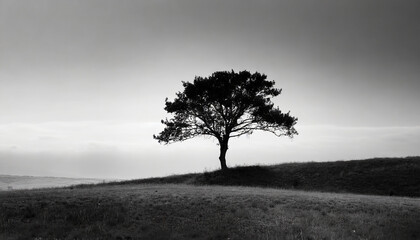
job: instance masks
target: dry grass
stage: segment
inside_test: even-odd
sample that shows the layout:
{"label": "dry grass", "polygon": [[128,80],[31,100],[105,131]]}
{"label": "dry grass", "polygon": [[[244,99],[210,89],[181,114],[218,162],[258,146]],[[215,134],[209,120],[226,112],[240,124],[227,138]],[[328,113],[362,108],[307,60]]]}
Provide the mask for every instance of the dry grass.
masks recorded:
{"label": "dry grass", "polygon": [[127,184],[120,186],[96,186],[80,188],[34,190],[6,192],[0,192],[0,239],[420,239],[420,200],[416,198],[390,197],[346,194],[323,193],[243,187],[228,187],[212,186]]}
{"label": "dry grass", "polygon": [[289,163],[269,166],[252,166],[231,168],[227,171],[217,171],[202,173],[180,175],[158,178],[141,179],[125,182],[120,182],[116,184],[137,183],[181,183],[201,185],[257,186],[274,188],[308,190],[313,191],[366,194],[371,195],[392,195],[399,196],[420,197],[420,157],[408,157],[404,158],[379,158],[363,160],[328,162]]}

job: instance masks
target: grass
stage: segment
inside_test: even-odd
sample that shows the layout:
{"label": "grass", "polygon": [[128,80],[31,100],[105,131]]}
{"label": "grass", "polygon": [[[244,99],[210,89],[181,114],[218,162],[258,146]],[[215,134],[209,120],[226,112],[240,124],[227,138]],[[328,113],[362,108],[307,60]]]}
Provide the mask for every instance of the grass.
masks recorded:
{"label": "grass", "polygon": [[241,167],[233,168],[227,171],[218,171],[196,174],[177,175],[168,177],[143,179],[116,183],[114,184],[148,183],[180,183],[200,185],[254,186],[276,188],[329,192],[339,192],[365,194],[399,196],[420,197],[420,157],[409,157],[405,158],[389,158],[347,161],[327,162],[291,163],[269,166],[259,166]]}
{"label": "grass", "polygon": [[157,185],[143,184],[129,184],[120,186],[107,185],[78,188],[33,190],[6,192],[0,192],[0,239],[416,239],[420,238],[420,203],[418,199],[409,198],[311,192],[243,187],[197,186],[178,184]]}
{"label": "grass", "polygon": [[[256,166],[235,168],[225,172],[220,171],[172,176],[164,178],[154,178],[94,185],[83,185],[64,188],[6,191],[0,193],[0,239],[217,239],[362,239],[420,239],[420,202],[419,195],[420,179],[420,158],[405,158],[401,159],[373,159],[369,160],[323,163],[295,163],[272,166]],[[411,197],[394,196],[402,195]]]}

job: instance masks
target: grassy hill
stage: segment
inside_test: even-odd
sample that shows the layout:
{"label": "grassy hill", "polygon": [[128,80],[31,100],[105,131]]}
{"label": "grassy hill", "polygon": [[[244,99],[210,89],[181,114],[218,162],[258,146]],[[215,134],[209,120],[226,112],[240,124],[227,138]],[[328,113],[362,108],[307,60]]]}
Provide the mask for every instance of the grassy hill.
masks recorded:
{"label": "grassy hill", "polygon": [[178,183],[204,185],[256,186],[263,187],[306,190],[313,191],[358,193],[363,194],[386,195],[420,197],[420,157],[409,157],[405,158],[381,158],[362,160],[327,162],[291,163],[269,166],[261,166],[241,167],[233,168],[225,172],[221,171],[217,171],[198,174],[177,175],[168,177],[143,179],[117,183],[115,184],[148,183]]}
{"label": "grassy hill", "polygon": [[412,198],[311,192],[251,187],[223,186],[196,186],[181,184],[127,184],[125,185],[103,185],[80,188],[47,189],[0,192],[0,239],[226,239],[385,239],[420,239],[420,200]]}
{"label": "grassy hill", "polygon": [[[420,239],[420,210],[419,191],[419,158],[403,158],[399,159],[374,159],[359,161],[354,161],[319,163],[295,163],[270,166],[238,167],[225,172],[218,171],[199,174],[191,174],[94,185],[83,185],[63,188],[7,191],[0,192],[0,239],[196,239],[327,239]],[[369,195],[373,194],[392,195],[403,195],[412,197]],[[358,192],[363,194],[351,194],[342,192]],[[215,186],[219,184],[233,186]],[[289,190],[278,188],[294,188]]]}

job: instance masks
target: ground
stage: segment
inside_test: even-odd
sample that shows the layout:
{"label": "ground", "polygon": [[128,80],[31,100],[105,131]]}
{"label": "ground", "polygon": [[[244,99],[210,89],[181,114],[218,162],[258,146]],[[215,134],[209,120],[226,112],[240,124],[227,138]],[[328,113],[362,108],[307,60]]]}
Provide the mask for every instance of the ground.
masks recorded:
{"label": "ground", "polygon": [[314,192],[252,187],[226,186],[197,186],[181,184],[138,184],[88,186],[56,189],[25,190],[6,192],[0,192],[0,239],[420,239],[420,200],[416,198]]}

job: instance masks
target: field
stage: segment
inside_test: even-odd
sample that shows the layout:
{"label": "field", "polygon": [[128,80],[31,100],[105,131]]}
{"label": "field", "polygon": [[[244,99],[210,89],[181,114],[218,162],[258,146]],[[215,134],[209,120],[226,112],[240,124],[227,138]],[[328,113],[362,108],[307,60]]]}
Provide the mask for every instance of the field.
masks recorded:
{"label": "field", "polygon": [[312,192],[250,187],[214,186],[196,186],[181,184],[126,184],[116,185],[82,186],[78,187],[55,189],[23,190],[7,192],[0,192],[0,239],[187,239],[420,239],[420,199],[414,198]]}
{"label": "field", "polygon": [[216,239],[300,239],[420,239],[420,157],[409,157],[407,158],[377,159],[315,163],[291,163],[272,166],[254,166],[233,168],[227,171],[219,171],[170,176],[162,178],[139,179],[130,181],[80,185],[63,188],[24,190],[0,191],[0,239]]}
{"label": "field", "polygon": [[242,186],[252,186],[313,191],[347,193],[354,193],[376,195],[399,196],[420,197],[420,157],[408,157],[404,158],[380,158],[361,160],[325,162],[290,163],[268,166],[253,166],[233,168],[226,172],[220,171],[192,174],[169,176],[171,177],[142,179],[125,182],[121,182],[116,184],[137,183],[182,183],[200,185],[219,185]]}

